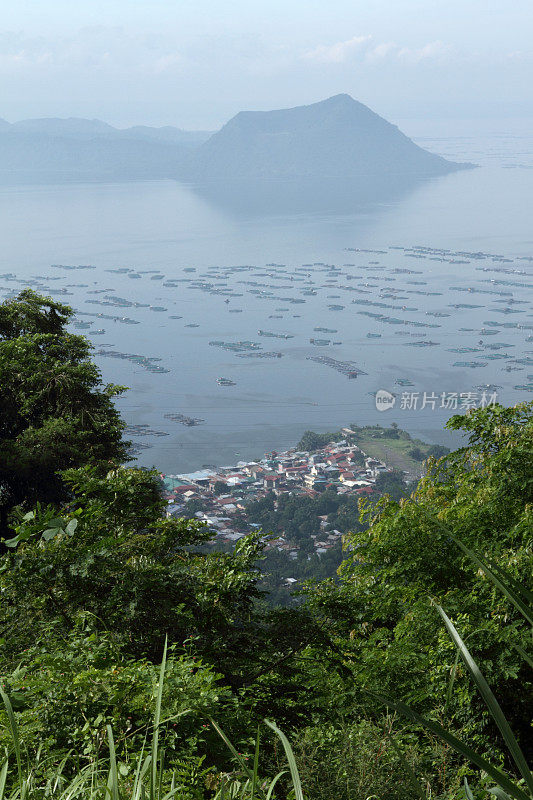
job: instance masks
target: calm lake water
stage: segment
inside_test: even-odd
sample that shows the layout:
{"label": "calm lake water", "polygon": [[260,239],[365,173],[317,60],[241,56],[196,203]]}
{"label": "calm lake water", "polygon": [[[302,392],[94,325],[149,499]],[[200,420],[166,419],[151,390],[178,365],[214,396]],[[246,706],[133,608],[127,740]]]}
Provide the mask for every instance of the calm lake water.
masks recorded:
{"label": "calm lake water", "polygon": [[[148,425],[152,431],[132,439],[148,447],[140,452],[139,461],[171,473],[190,471],[206,464],[228,464],[295,444],[304,429],[327,430],[351,423],[394,422],[430,442],[453,442],[441,428],[452,411],[440,408],[402,409],[402,392],[433,393],[478,392],[477,385],[494,384],[504,404],[533,397],[521,387],[533,381],[533,260],[530,200],[533,193],[533,140],[518,126],[509,131],[469,129],[442,137],[432,126],[413,123],[403,128],[423,146],[457,160],[476,161],[481,167],[421,183],[392,179],[385,185],[370,181],[325,185],[185,186],[170,181],[119,184],[0,187],[1,293],[4,298],[28,282],[74,306],[97,350],[162,359],[151,363],[169,371],[154,373],[130,359],[95,356],[105,379],[131,387],[119,405],[129,425]],[[352,363],[365,372],[352,381],[333,367],[308,359],[321,356]],[[373,393],[382,387],[398,395],[394,409],[378,413]],[[262,350],[237,353],[209,342],[233,343],[248,340]],[[164,415],[182,413],[205,421],[189,428]],[[99,313],[134,320],[136,325],[88,315]],[[446,250],[451,253],[409,251],[414,245]],[[51,265],[92,265],[94,269],[65,270]],[[280,351],[282,358],[257,358],[258,353]],[[483,258],[457,255],[458,250],[486,254]],[[233,380],[234,386],[216,385],[220,375]],[[328,339],[329,345],[310,344],[310,338]],[[259,335],[259,330],[289,338]]]}

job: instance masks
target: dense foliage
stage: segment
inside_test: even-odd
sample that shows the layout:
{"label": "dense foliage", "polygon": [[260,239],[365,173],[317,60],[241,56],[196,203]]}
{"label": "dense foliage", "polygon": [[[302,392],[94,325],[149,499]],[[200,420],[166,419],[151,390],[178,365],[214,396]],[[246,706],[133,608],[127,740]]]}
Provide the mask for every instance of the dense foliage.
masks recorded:
{"label": "dense foliage", "polygon": [[[346,534],[344,556],[336,579],[310,580],[294,608],[267,608],[261,593],[262,537],[245,536],[231,552],[216,552],[205,546],[212,534],[195,520],[166,518],[157,473],[119,466],[126,449],[120,438],[122,424],[111,402],[117,387],[103,387],[84,339],[67,332],[70,309],[27,292],[0,308],[0,370],[9,392],[0,410],[0,471],[4,548],[0,561],[0,672],[7,710],[0,711],[0,746],[13,753],[15,724],[32,768],[32,799],[55,794],[43,788],[64,757],[60,772],[69,780],[100,763],[119,759],[114,779],[127,792],[136,785],[133,773],[155,729],[166,755],[158,768],[159,798],[179,776],[181,797],[214,798],[229,774],[236,797],[267,796],[246,766],[254,760],[254,730],[264,717],[278,721],[289,735],[309,800],[423,797],[444,800],[470,799],[461,781],[467,774],[476,800],[489,797],[487,778],[435,736],[427,737],[413,715],[399,716],[396,709],[408,708],[442,725],[507,772],[518,787],[518,770],[434,606],[442,606],[482,669],[525,753],[531,745],[531,627],[510,599],[469,556],[471,547],[518,587],[530,583],[533,524],[533,405],[497,406],[452,418],[448,426],[467,434],[467,446],[433,462],[411,497],[400,497],[398,476],[391,475],[379,503],[362,502],[359,520],[352,500],[327,493],[306,504],[287,497],[276,510],[263,500],[253,510],[259,523],[275,532],[281,525],[300,544],[315,530],[318,511]],[[260,746],[266,773],[285,769],[288,750],[270,727]],[[295,776],[279,778],[273,797],[288,797]],[[12,758],[0,779],[15,788],[19,774]],[[217,731],[218,724],[237,746],[232,755]],[[158,668],[168,640],[164,686]],[[156,728],[152,724],[154,703],[161,708]],[[300,564],[312,566],[303,551]]]}
{"label": "dense foliage", "polygon": [[123,424],[111,400],[123,391],[122,387],[102,384],[100,373],[90,359],[90,345],[84,337],[71,334],[65,327],[73,313],[69,307],[25,289],[17,298],[0,304],[0,535],[5,535],[9,510],[20,503],[32,505],[37,501],[54,501],[64,498],[63,484],[57,472],[68,467],[112,461],[122,462],[127,456],[127,444],[122,441]]}

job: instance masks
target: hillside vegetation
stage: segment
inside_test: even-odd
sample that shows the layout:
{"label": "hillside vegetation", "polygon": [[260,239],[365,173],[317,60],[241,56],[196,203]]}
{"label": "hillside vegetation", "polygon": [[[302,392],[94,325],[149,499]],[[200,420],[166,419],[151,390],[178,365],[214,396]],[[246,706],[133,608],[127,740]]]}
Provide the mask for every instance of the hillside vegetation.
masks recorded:
{"label": "hillside vegetation", "polygon": [[290,798],[313,800],[403,800],[414,797],[438,800],[533,797],[533,782],[526,762],[531,756],[532,661],[531,544],[533,529],[533,404],[491,407],[451,418],[448,426],[465,434],[466,447],[428,463],[427,473],[410,497],[362,504],[347,540],[338,580],[309,581],[296,608],[269,608],[260,593],[262,538],[247,535],[227,554],[204,548],[212,534],[198,521],[166,518],[157,472],[123,466],[128,447],[112,399],[123,388],[103,385],[86,340],[67,331],[71,309],[28,291],[0,305],[0,504],[2,527],[0,566],[0,667],[3,704],[0,719],[0,800],[162,798]]}

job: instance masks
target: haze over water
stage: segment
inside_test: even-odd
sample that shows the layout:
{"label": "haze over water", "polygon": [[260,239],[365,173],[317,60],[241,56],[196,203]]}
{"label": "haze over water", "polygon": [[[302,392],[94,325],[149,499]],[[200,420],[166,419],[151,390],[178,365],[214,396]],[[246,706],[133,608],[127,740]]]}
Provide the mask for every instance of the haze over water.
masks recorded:
{"label": "haze over water", "polygon": [[[295,444],[305,429],[328,430],[352,423],[396,423],[428,441],[451,443],[442,428],[450,412],[438,409],[377,411],[372,393],[381,388],[402,394],[396,379],[411,380],[410,392],[467,392],[478,384],[498,384],[504,404],[532,397],[512,386],[527,383],[533,364],[507,374],[504,358],[489,360],[483,368],[453,367],[454,362],[482,357],[485,351],[460,354],[448,350],[494,341],[510,346],[500,351],[513,359],[527,359],[533,343],[526,341],[532,330],[501,327],[492,338],[478,335],[487,319],[533,325],[532,289],[486,283],[492,278],[533,284],[533,262],[519,260],[503,264],[472,260],[467,264],[408,258],[389,246],[425,246],[452,250],[479,251],[513,258],[533,256],[533,242],[529,205],[533,190],[533,137],[517,124],[511,131],[456,125],[454,131],[407,121],[402,128],[422,146],[455,160],[475,161],[481,167],[418,184],[320,186],[225,186],[191,187],[171,182],[9,187],[0,187],[1,273],[14,273],[22,282],[37,275],[61,279],[43,282],[59,298],[82,312],[126,316],[142,324],[129,325],[79,316],[106,332],[99,336],[83,330],[98,348],[159,358],[168,373],[154,374],[128,360],[96,356],[105,380],[132,387],[119,404],[128,424],[145,424],[168,435],[133,439],[152,446],[140,453],[139,461],[171,473],[190,471],[206,464],[228,464]],[[318,261],[364,277],[351,285],[373,284],[359,294],[324,285],[329,276],[319,265],[308,271],[318,294],[302,296],[299,290],[314,288],[299,281],[285,289],[269,289],[274,295],[305,299],[303,304],[263,299],[239,280],[288,286],[288,276],[269,279],[267,264],[285,265],[289,271]],[[199,279],[209,268],[252,264],[256,269],[227,276],[227,287],[243,296],[230,298],[193,289],[183,282],[173,288],[162,285],[170,279]],[[440,292],[437,296],[408,295],[408,299],[381,301],[417,310],[403,312],[351,303],[352,299],[378,301],[379,288]],[[214,340],[258,342],[264,351],[282,351],[282,359],[243,358],[209,343]],[[499,295],[450,292],[454,286],[510,291],[521,313],[497,314]],[[437,329],[404,327],[411,337],[397,335],[398,327],[361,314],[362,310],[442,325]],[[85,301],[104,297],[103,289],[112,289],[117,296],[167,309],[101,307]],[[366,373],[355,380],[307,358],[328,355],[339,361],[353,361]],[[146,273],[136,280],[107,269],[159,270],[166,278],[159,282]],[[164,417],[167,413],[181,413],[204,419],[204,424],[188,428]],[[480,266],[515,268],[529,273],[529,277],[478,271]],[[343,344],[317,348],[309,343],[310,337],[324,337]],[[95,270],[60,271],[50,265],[95,265]],[[258,330],[291,334],[289,339],[257,337]],[[21,285],[0,279],[4,296]],[[423,334],[438,346],[407,346],[407,342],[423,341]],[[217,386],[218,375],[235,380],[235,387]],[[385,254],[349,252],[346,248],[383,250]],[[450,309],[450,304],[472,304],[480,308]],[[313,332],[316,326],[336,330],[335,334]],[[425,315],[426,311],[451,314],[442,318]],[[65,286],[71,294],[62,297],[54,291]],[[394,269],[409,269],[422,274],[393,273]],[[223,280],[223,274],[211,274],[209,281]]]}

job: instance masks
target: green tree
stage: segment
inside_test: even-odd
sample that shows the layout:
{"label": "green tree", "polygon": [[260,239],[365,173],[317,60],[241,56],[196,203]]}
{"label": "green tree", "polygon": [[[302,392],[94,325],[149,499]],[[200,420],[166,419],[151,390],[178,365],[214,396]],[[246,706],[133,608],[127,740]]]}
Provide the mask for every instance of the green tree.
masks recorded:
{"label": "green tree", "polygon": [[445,456],[450,453],[450,449],[444,446],[440,445],[432,445],[427,451],[426,457],[430,457],[432,458],[439,459]]}
{"label": "green tree", "polygon": [[113,404],[113,398],[125,391],[122,387],[102,383],[100,372],[90,360],[90,345],[84,337],[70,333],[66,327],[73,313],[69,307],[25,289],[19,296],[0,305],[0,388],[2,400],[0,404],[0,536],[7,536],[9,513],[13,506],[24,503],[31,507],[36,501],[53,502],[65,496],[65,488],[57,472],[69,467],[125,460],[127,456],[127,444],[121,439],[124,426]]}
{"label": "green tree", "polygon": [[324,447],[331,441],[336,441],[342,437],[338,432],[322,433],[318,433],[308,430],[303,435],[296,449],[304,451],[311,452]]}
{"label": "green tree", "polygon": [[412,458],[417,461],[423,461],[426,457],[420,448],[421,447],[415,446],[408,451],[408,455]]}
{"label": "green tree", "polygon": [[231,641],[240,629],[239,620],[249,616],[254,596],[257,573],[253,566],[262,546],[250,540],[240,542],[233,554],[198,554],[191,549],[213,537],[204,524],[188,520],[163,518],[164,503],[159,490],[157,473],[144,470],[117,468],[102,476],[94,466],[65,471],[62,477],[71,494],[70,504],[60,509],[53,506],[42,507],[25,515],[15,528],[16,536],[6,542],[10,551],[4,558],[5,570],[0,578],[4,602],[0,614],[13,651],[34,639],[40,628],[59,618],[70,629],[78,612],[90,612],[123,643],[130,655],[155,661],[161,653],[166,634],[174,644],[194,637],[199,650],[208,651],[223,664],[232,651]]}
{"label": "green tree", "polygon": [[63,636],[74,630],[79,614],[90,614],[99,632],[109,631],[125,657],[157,663],[166,638],[177,647],[185,648],[214,669],[234,692],[244,692],[244,704],[292,721],[306,712],[297,653],[321,636],[306,611],[266,609],[260,600],[258,563],[264,546],[259,535],[242,537],[231,552],[219,553],[205,547],[214,534],[199,521],[163,518],[165,504],[160,494],[158,474],[147,470],[114,468],[103,476],[94,466],[67,470],[62,476],[71,496],[63,507],[41,506],[19,518],[0,564],[0,629],[3,639],[3,671],[13,670],[44,629]]}
{"label": "green tree", "polygon": [[[351,684],[356,693],[362,688],[405,702],[461,731],[462,737],[503,758],[491,720],[468,674],[455,664],[456,651],[430,601],[437,601],[454,621],[483,670],[512,727],[525,748],[530,742],[530,709],[533,698],[533,684],[523,652],[531,653],[530,630],[513,607],[452,540],[448,530],[465,544],[505,570],[515,579],[528,586],[531,576],[533,524],[533,404],[523,404],[512,408],[494,407],[451,418],[448,427],[468,433],[469,445],[432,464],[412,496],[397,502],[388,497],[363,509],[363,520],[368,527],[349,536],[349,555],[342,565],[340,583],[326,582],[309,592],[309,602],[315,608],[321,625],[329,630],[342,657],[341,662],[352,671]],[[359,693],[359,701],[364,704],[365,692]]]}
{"label": "green tree", "polygon": [[378,475],[375,482],[375,491],[379,494],[388,494],[393,500],[397,500],[406,495],[407,489],[403,475],[399,470],[394,470],[390,472],[383,472]]}

